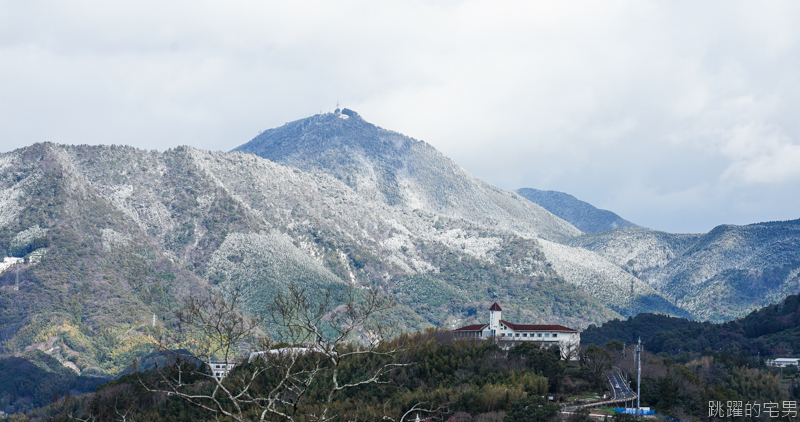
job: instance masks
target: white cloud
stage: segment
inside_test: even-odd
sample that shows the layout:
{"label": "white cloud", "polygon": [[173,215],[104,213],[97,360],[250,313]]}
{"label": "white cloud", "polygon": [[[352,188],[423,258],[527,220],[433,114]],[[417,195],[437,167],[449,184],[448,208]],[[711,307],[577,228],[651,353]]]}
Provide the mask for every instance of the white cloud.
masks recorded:
{"label": "white cloud", "polygon": [[783,134],[773,129],[761,127],[752,124],[732,129],[728,143],[723,146],[723,152],[733,160],[729,167],[722,175],[722,179],[739,179],[747,183],[770,183],[800,180],[800,145],[793,143]]}
{"label": "white cloud", "polygon": [[[678,231],[690,224],[691,206],[722,218],[738,207],[748,210],[734,221],[796,218],[796,207],[780,196],[756,195],[763,207],[731,193],[760,187],[761,193],[800,188],[797,160],[800,125],[794,113],[800,106],[800,57],[800,5],[793,2],[671,2],[637,1],[579,2],[515,1],[279,1],[269,0],[208,1],[0,2],[0,150],[5,151],[45,140],[69,143],[122,143],[160,150],[185,143],[212,150],[229,150],[267,128],[333,108],[337,100],[378,125],[428,141],[476,175],[505,188],[531,187],[561,190],[613,210],[638,223]],[[635,191],[647,199],[644,204],[625,193]],[[720,194],[682,195],[700,191]]]}

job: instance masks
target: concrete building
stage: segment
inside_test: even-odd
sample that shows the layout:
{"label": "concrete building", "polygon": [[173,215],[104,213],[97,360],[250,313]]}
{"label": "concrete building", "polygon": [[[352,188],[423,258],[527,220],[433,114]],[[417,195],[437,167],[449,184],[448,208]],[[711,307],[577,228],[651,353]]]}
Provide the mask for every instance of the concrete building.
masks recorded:
{"label": "concrete building", "polygon": [[795,366],[800,366],[800,358],[777,358],[766,363],[770,366],[778,367]]}
{"label": "concrete building", "polygon": [[210,371],[215,378],[220,379],[225,378],[228,374],[235,366],[235,362],[220,361],[213,360],[209,362]]}
{"label": "concrete building", "polygon": [[528,325],[511,323],[502,319],[502,310],[496,302],[489,308],[489,323],[470,325],[456,329],[452,332],[456,338],[474,338],[482,340],[493,340],[505,350],[512,348],[518,344],[530,342],[545,348],[549,348],[557,345],[561,351],[562,359],[575,359],[580,346],[580,332],[574,329],[559,325]]}

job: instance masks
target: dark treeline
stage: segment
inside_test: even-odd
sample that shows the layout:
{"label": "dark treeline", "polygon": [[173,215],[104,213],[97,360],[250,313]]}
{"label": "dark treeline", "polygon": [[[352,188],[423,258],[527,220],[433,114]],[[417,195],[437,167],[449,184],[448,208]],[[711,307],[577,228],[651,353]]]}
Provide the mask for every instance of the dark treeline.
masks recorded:
{"label": "dark treeline", "polygon": [[[386,359],[406,365],[388,373],[384,382],[348,389],[337,395],[331,408],[338,420],[380,420],[385,415],[397,420],[407,411],[415,407],[426,410],[419,413],[439,421],[544,421],[553,417],[567,400],[587,394],[601,394],[608,384],[602,379],[597,383],[596,365],[561,360],[558,348],[542,349],[532,343],[519,346],[508,352],[489,341],[453,340],[449,332],[429,331],[425,333],[400,336],[387,344],[386,348],[401,351],[390,356],[364,356],[340,368],[339,379],[343,381],[358,379],[375,368],[386,363]],[[148,390],[145,386],[158,386],[160,376],[153,370],[129,374],[98,388],[93,395],[65,398],[27,415],[30,420],[70,420],[77,417],[98,420],[119,420],[123,414],[129,420],[162,420],[181,421],[212,420],[215,416],[174,396]],[[324,403],[330,390],[329,382],[316,382],[306,393],[309,403]],[[254,392],[265,396],[277,379],[277,375],[268,371],[251,387]],[[206,376],[196,374],[183,380],[196,383],[197,392],[207,391],[215,387]],[[239,371],[249,371],[254,363],[241,365],[225,379],[235,380]],[[554,403],[546,403],[547,396],[554,396]],[[258,421],[256,413],[251,411],[248,416]],[[611,363],[607,360],[600,364],[605,368]],[[284,420],[271,416],[268,420]]]}
{"label": "dark treeline", "polygon": [[709,355],[723,351],[737,355],[741,353],[756,357],[767,358],[790,356],[800,354],[800,295],[791,295],[779,304],[769,306],[753,312],[744,318],[720,324],[703,323],[681,318],[676,318],[663,315],[641,314],[623,321],[617,320],[610,321],[599,327],[591,325],[581,335],[582,343],[603,345],[612,340],[618,340],[628,344],[634,343],[640,338],[648,351],[666,356],[678,356],[684,361],[700,355]]}
{"label": "dark treeline", "polygon": [[[800,354],[800,297],[793,295],[776,305],[772,305],[753,312],[744,318],[720,324],[694,321],[661,315],[641,314],[623,321],[611,320],[600,327],[591,326],[581,334],[582,343],[601,346],[610,352],[613,364],[626,373],[635,388],[636,365],[632,346],[641,338],[645,351],[642,355],[642,375],[641,398],[643,405],[655,408],[658,412],[685,420],[757,420],[766,416],[709,418],[709,402],[722,403],[723,407],[737,403],[759,405],[797,401],[800,397],[800,384],[797,380],[798,370],[795,366],[783,369],[766,366],[767,359]],[[784,420],[798,420],[790,411]]]}
{"label": "dark treeline", "polygon": [[111,377],[100,377],[79,375],[72,370],[62,365],[57,359],[38,350],[34,350],[22,356],[7,356],[0,359],[0,410],[9,413],[20,412],[47,405],[57,398],[66,394],[83,394],[95,391],[98,386],[108,382]]}
{"label": "dark treeline", "polygon": [[[396,353],[362,355],[338,368],[340,381],[357,380],[389,363],[402,365],[383,375],[382,382],[366,384],[330,395],[330,379],[322,377],[309,386],[303,408],[297,410],[298,420],[307,420],[302,415],[332,396],[330,410],[337,420],[379,420],[385,416],[398,421],[407,410],[417,408],[434,421],[544,421],[553,417],[564,403],[599,396],[610,389],[604,373],[613,366],[619,368],[636,388],[633,343],[641,336],[645,346],[642,356],[641,405],[652,407],[660,414],[688,421],[720,420],[709,416],[708,402],[779,403],[800,399],[797,368],[772,368],[765,365],[765,358],[796,352],[796,336],[800,302],[797,296],[790,296],[783,302],[752,313],[743,319],[722,324],[702,323],[664,316],[643,314],[625,321],[612,321],[600,327],[591,327],[582,334],[583,347],[576,361],[564,362],[557,350],[525,344],[506,351],[487,341],[453,340],[449,332],[435,331],[401,336],[381,346]],[[73,420],[77,417],[94,420],[213,420],[216,416],[177,397],[157,391],[160,380],[155,370],[124,375],[111,383],[98,387],[95,393],[78,397],[51,397],[53,403],[24,415],[14,414],[14,420]],[[251,386],[253,394],[264,396],[277,381],[277,374],[267,369]],[[195,373],[185,379],[198,394],[210,391],[215,385],[206,375]],[[225,382],[235,382],[238,373],[251,373],[256,362],[238,366]],[[256,410],[245,411],[249,419],[257,420]],[[556,403],[547,403],[543,397],[553,396]],[[39,393],[37,403],[47,399]],[[267,420],[284,420],[270,416]]]}
{"label": "dark treeline", "polygon": [[[341,367],[340,379],[344,381],[357,379],[387,361],[409,364],[389,373],[382,383],[365,385],[344,391],[335,396],[331,410],[338,420],[380,420],[384,415],[398,420],[406,411],[415,407],[431,411],[421,413],[435,421],[466,422],[475,421],[551,421],[565,402],[599,396],[610,389],[603,373],[613,366],[625,372],[636,389],[635,368],[630,347],[615,339],[602,346],[585,345],[577,361],[567,362],[560,360],[557,350],[542,349],[532,343],[518,346],[506,352],[490,341],[454,340],[445,332],[430,331],[423,334],[401,336],[385,346],[391,349],[402,345],[401,352],[392,356],[364,356]],[[717,352],[683,363],[645,351],[642,355],[642,405],[654,408],[658,413],[688,421],[714,421],[708,415],[708,401],[733,401],[773,403],[800,399],[800,387],[789,380],[798,373],[793,369],[784,370],[782,383],[776,368],[768,368],[751,355]],[[152,370],[127,375],[100,387],[91,395],[61,398],[48,406],[14,417],[17,421],[40,420],[66,421],[71,420],[161,420],[182,421],[215,420],[212,414],[177,397],[147,390],[159,386],[159,374]],[[324,402],[330,390],[329,382],[322,379],[307,391],[310,407],[302,409],[297,420],[311,420],[303,417],[303,412],[312,412],[316,403]],[[205,375],[194,373],[183,378],[199,394],[211,390],[215,386]],[[253,393],[264,395],[276,382],[277,373],[266,372],[252,387]],[[247,372],[256,362],[238,367],[228,378],[233,384],[239,371]],[[246,412],[250,420],[258,420],[256,411]],[[546,396],[553,396],[555,403],[547,403]],[[265,420],[286,420],[271,416]]]}

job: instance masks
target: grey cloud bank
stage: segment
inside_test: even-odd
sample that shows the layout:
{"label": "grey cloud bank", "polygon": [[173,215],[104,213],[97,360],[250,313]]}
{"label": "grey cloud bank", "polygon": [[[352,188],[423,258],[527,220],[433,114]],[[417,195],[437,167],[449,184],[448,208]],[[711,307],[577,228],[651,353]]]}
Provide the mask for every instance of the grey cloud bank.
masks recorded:
{"label": "grey cloud bank", "polygon": [[0,2],[0,150],[6,151],[43,141],[76,144],[125,144],[160,150],[183,144],[214,150],[230,150],[268,128],[334,108],[336,103],[357,110],[369,122],[427,141],[479,178],[506,189],[525,187],[563,191],[646,227],[675,232],[703,232],[723,223],[739,224],[800,218],[800,128],[796,114],[800,104],[800,36],[797,26],[800,6],[790,2],[668,2],[622,1],[597,3],[504,1],[380,2],[346,1],[330,2],[233,1],[229,2]]}

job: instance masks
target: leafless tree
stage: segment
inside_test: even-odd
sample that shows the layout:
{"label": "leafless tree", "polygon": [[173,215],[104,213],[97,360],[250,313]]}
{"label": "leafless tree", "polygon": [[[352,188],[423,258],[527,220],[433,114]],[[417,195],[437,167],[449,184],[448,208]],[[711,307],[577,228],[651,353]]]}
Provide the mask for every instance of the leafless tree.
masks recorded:
{"label": "leafless tree", "polygon": [[[400,349],[388,347],[386,341],[390,334],[378,317],[395,303],[375,290],[344,287],[338,295],[329,290],[313,291],[290,285],[285,292],[279,294],[262,318],[248,317],[239,312],[239,294],[233,293],[227,299],[217,296],[191,297],[177,314],[179,322],[177,338],[158,343],[161,350],[188,349],[193,358],[178,360],[172,365],[158,369],[159,376],[156,384],[142,382],[147,390],[163,392],[180,398],[207,411],[217,417],[226,417],[236,421],[273,419],[323,421],[337,419],[332,407],[338,395],[348,389],[369,384],[386,383],[389,372],[409,364],[395,362],[393,358]],[[203,370],[201,363],[209,367],[216,360],[237,363],[237,367],[227,376],[220,377]],[[352,372],[343,373],[342,367],[358,362],[369,368],[356,379]],[[280,343],[261,333],[262,327],[271,333]],[[312,389],[316,396],[308,397]]]}
{"label": "leafless tree", "polygon": [[573,361],[578,361],[580,358],[580,339],[576,336],[572,336],[567,339],[559,341],[559,346],[561,359],[568,362]]}

